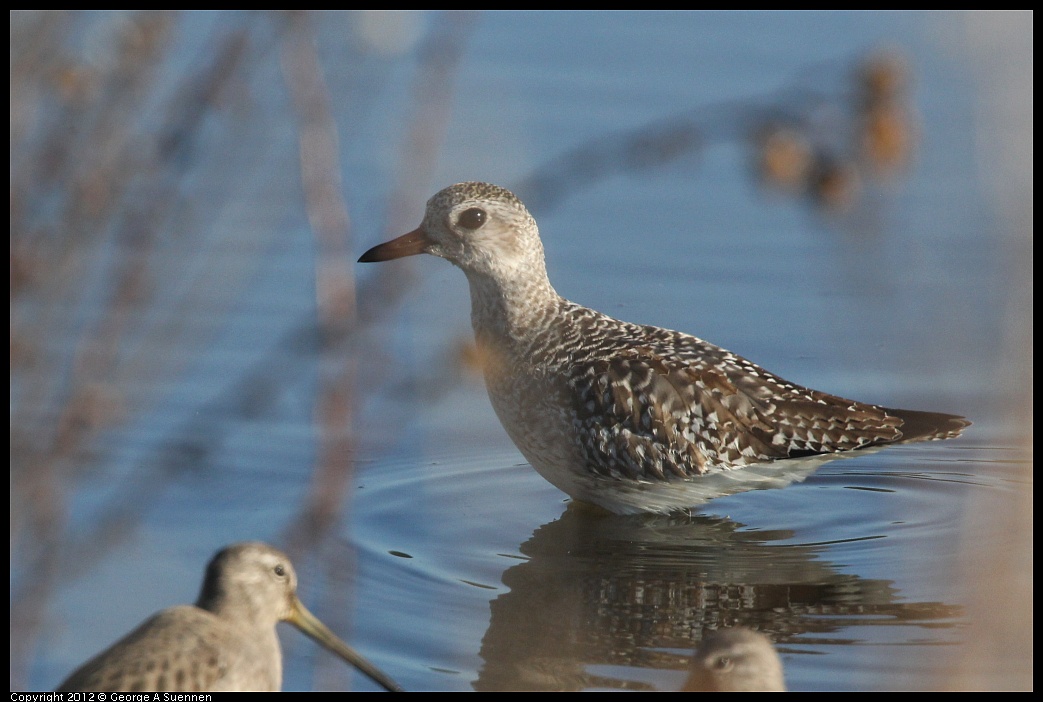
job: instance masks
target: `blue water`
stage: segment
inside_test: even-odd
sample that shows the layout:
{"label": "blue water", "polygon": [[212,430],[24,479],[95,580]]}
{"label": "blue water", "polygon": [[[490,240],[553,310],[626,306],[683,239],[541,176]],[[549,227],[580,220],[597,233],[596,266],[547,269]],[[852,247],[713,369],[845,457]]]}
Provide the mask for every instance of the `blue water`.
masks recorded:
{"label": "blue water", "polygon": [[[238,29],[249,39],[242,66],[184,157],[175,209],[163,212],[149,263],[147,303],[134,310],[103,383],[120,398],[119,411],[74,457],[57,463],[47,502],[60,515],[45,554],[60,575],[33,571],[31,555],[42,544],[12,451],[12,638],[11,689],[52,689],[78,664],[159,608],[194,599],[207,558],[225,543],[257,538],[290,548],[299,568],[303,602],[408,690],[671,689],[681,685],[685,660],[705,630],[752,625],[776,640],[793,691],[1031,687],[1031,636],[982,602],[976,570],[1007,586],[1001,612],[1031,609],[1031,517],[1031,450],[1031,178],[1031,123],[1009,107],[1031,91],[1031,15],[891,13],[486,12],[478,15],[318,13],[308,20],[329,98],[350,237],[340,268],[357,276],[361,330],[346,342],[317,343],[315,263],[322,250],[309,224],[300,172],[297,111],[286,83],[291,40],[272,15],[223,13],[176,15],[155,91],[173,93]],[[416,227],[429,194],[459,180],[488,180],[517,190],[540,223],[552,281],[563,296],[623,319],[683,330],[728,348],[795,382],[867,402],[967,415],[975,424],[957,441],[896,447],[829,463],[801,484],[714,500],[690,518],[613,517],[579,508],[527,466],[492,414],[481,379],[458,360],[470,334],[468,291],[462,273],[434,257],[369,267],[352,263],[365,248]],[[908,103],[917,134],[908,167],[885,183],[865,174],[859,200],[841,212],[765,189],[755,177],[747,127],[768,110],[805,110],[813,93],[815,135],[836,142],[858,63],[882,48],[901,53],[910,68]],[[12,431],[50,432],[59,420],[60,402],[25,412],[36,373],[74,377],[77,342],[90,331],[114,268],[101,252],[76,271],[94,286],[55,295],[82,305],[44,316],[44,302],[12,302],[12,329],[24,308],[50,349],[33,371],[12,365]],[[286,626],[286,689],[369,689],[371,684]],[[701,139],[670,142],[676,151],[625,151],[635,132],[663,136],[662,124],[684,125]],[[1012,641],[1001,670],[973,644],[986,623]],[[424,73],[425,59],[444,42],[463,49],[452,69]],[[342,408],[339,445],[317,419],[330,403]],[[114,15],[74,15],[77,31],[90,38]],[[140,108],[144,133],[164,121]]]}

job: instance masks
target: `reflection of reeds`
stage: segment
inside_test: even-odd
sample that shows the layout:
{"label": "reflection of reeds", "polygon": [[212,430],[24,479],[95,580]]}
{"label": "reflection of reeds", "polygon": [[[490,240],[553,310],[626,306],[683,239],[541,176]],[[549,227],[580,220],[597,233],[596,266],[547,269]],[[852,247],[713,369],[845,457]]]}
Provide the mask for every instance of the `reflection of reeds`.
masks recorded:
{"label": "reflection of reeds", "polygon": [[[386,316],[387,308],[401,300],[407,282],[387,271],[367,281],[366,299],[380,306],[380,314],[357,315],[349,219],[341,182],[337,132],[331,109],[331,100],[316,51],[309,16],[295,13],[283,45],[282,63],[286,82],[291,88],[297,118],[303,188],[309,220],[317,241],[315,267],[318,321],[322,343],[317,347],[319,373],[315,417],[319,447],[308,500],[287,532],[290,552],[314,548],[321,537],[329,534],[338,522],[353,474],[355,439],[353,429],[359,388],[359,364],[348,343],[361,323]],[[439,30],[433,32],[422,54],[425,58],[414,91],[416,110],[407,129],[408,161],[402,165],[398,200],[392,205],[393,221],[403,218],[419,189],[425,187],[447,125],[451,92],[444,88],[452,81],[471,17],[469,13],[445,15]],[[324,565],[332,583],[342,580],[350,567],[350,551],[324,549]],[[345,614],[351,610],[344,601],[350,591],[344,587],[329,590],[329,610]],[[323,671],[330,678],[342,678],[346,673],[340,668]],[[324,687],[346,689],[346,680],[329,681]],[[371,391],[375,386],[363,384],[363,391]],[[347,630],[348,621],[338,625]]]}
{"label": "reflection of reeds", "polygon": [[[328,341],[340,338],[354,329],[356,320],[355,285],[352,269],[349,217],[343,193],[336,126],[332,115],[329,91],[321,71],[309,15],[293,12],[282,44],[282,64],[286,84],[290,89],[297,120],[301,178],[308,217],[316,242],[315,253],[316,306],[321,338]],[[290,548],[326,532],[338,513],[351,476],[353,449],[352,426],[354,373],[353,354],[344,354],[342,343],[319,344],[319,396],[315,410],[315,421],[320,441],[318,461],[313,475],[310,502],[292,531]]]}
{"label": "reflection of reeds", "polygon": [[[299,125],[300,157],[308,215],[317,240],[316,255],[317,306],[321,333],[319,392],[316,422],[320,432],[320,461],[313,479],[311,507],[297,530],[298,537],[312,532],[317,524],[328,526],[342,506],[346,488],[350,481],[354,440],[351,435],[358,371],[355,354],[346,353],[345,343],[360,322],[368,322],[377,315],[357,315],[351,239],[337,159],[337,137],[328,89],[324,82],[307,16],[297,15],[284,45],[283,65],[287,83],[292,89]],[[448,124],[451,85],[473,17],[473,13],[445,13],[420,51],[423,62],[413,88],[414,110],[403,141],[410,145],[400,169],[400,180],[391,210],[392,221],[405,221],[420,189],[426,187]],[[388,307],[397,303],[407,286],[389,270],[367,280],[364,298],[381,306],[384,318]]]}
{"label": "reflection of reeds", "polygon": [[[184,271],[161,261],[171,226],[178,226],[185,245],[196,243],[201,231],[172,220],[184,197],[182,181],[201,130],[199,113],[210,111],[215,98],[237,74],[242,46],[234,35],[216,40],[212,60],[179,84],[157,89],[178,15],[163,12],[113,15],[95,22],[78,13],[20,12],[12,18],[11,105],[11,268],[11,347],[11,423],[12,632],[12,686],[24,679],[24,665],[47,601],[60,577],[71,575],[60,554],[68,517],[68,493],[101,451],[95,443],[101,432],[143,408],[179,361],[162,354],[168,343],[187,333],[175,317],[158,324],[148,317],[160,293]],[[79,563],[104,546],[94,537],[77,544]],[[72,47],[81,40],[88,50],[76,55]],[[111,537],[102,525],[92,536]]]}
{"label": "reflection of reeds", "polygon": [[[27,664],[53,591],[131,532],[172,479],[208,469],[211,456],[236,418],[264,416],[285,386],[300,381],[317,349],[322,352],[322,396],[317,399],[316,421],[322,446],[312,494],[289,538],[299,546],[316,540],[315,526],[333,524],[350,480],[354,367],[344,341],[355,326],[352,264],[329,99],[308,34],[308,15],[267,13],[225,16],[206,43],[202,61],[183,78],[166,75],[182,58],[174,53],[175,34],[191,20],[174,13],[13,13],[12,17],[11,114],[11,566],[11,689],[24,688]],[[68,534],[71,493],[79,482],[112,459],[98,440],[124,422],[149,411],[177,371],[198,358],[185,350],[203,346],[224,323],[221,312],[241,295],[266,246],[279,232],[279,218],[251,221],[249,231],[217,226],[217,218],[236,199],[292,208],[292,188],[276,179],[244,178],[243,173],[263,170],[265,152],[249,142],[274,128],[259,109],[234,132],[225,116],[251,98],[247,88],[273,36],[281,40],[284,73],[298,118],[299,160],[308,216],[316,237],[319,331],[312,319],[290,327],[280,342],[234,378],[159,444],[156,458],[117,483],[94,521]],[[456,20],[433,34],[443,71],[454,72],[452,44],[465,38]],[[223,247],[237,250],[234,255],[213,255]]]}

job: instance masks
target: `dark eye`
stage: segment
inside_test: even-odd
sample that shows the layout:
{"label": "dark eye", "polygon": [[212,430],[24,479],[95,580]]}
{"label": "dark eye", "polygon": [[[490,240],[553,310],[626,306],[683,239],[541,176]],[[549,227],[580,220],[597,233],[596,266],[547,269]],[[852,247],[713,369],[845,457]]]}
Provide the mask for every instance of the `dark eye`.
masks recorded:
{"label": "dark eye", "polygon": [[461,213],[457,221],[458,225],[470,230],[475,230],[483,226],[487,220],[488,216],[486,212],[479,208],[470,208]]}
{"label": "dark eye", "polygon": [[280,577],[284,577],[286,573],[284,566],[281,564],[279,564],[274,567],[274,571],[276,575]]}
{"label": "dark eye", "polygon": [[732,659],[726,656],[721,656],[713,660],[713,667],[718,670],[726,670],[730,669],[732,665]]}

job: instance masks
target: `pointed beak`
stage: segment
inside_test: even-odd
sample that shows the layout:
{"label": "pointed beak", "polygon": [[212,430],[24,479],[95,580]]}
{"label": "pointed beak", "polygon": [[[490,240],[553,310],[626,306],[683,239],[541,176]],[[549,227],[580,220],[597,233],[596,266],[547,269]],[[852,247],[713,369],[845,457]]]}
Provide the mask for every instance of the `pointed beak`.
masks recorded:
{"label": "pointed beak", "polygon": [[432,243],[421,226],[414,230],[397,238],[369,249],[359,258],[357,262],[381,262],[418,254],[425,253],[427,248]]}
{"label": "pointed beak", "polygon": [[329,650],[343,659],[365,674],[389,692],[400,692],[405,691],[388,676],[366,660],[339,638],[309,611],[294,594],[291,601],[291,613],[285,620],[295,626],[307,635]]}

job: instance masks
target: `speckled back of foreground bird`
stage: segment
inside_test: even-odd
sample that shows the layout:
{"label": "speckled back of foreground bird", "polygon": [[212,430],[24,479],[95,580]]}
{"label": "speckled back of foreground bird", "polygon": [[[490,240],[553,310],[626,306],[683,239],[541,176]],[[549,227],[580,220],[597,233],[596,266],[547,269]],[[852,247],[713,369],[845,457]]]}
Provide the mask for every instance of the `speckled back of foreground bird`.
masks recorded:
{"label": "speckled back of foreground bird", "polygon": [[215,555],[208,567],[197,605],[173,607],[157,614],[119,641],[80,667],[60,687],[58,692],[280,691],[282,682],[282,656],[275,625],[280,621],[287,621],[391,691],[401,691],[397,684],[339,639],[302,605],[296,595],[297,577],[287,555],[263,543],[241,543],[227,547]]}
{"label": "speckled back of foreground bird", "polygon": [[620,321],[560,297],[549,283],[537,224],[519,199],[507,190],[491,184],[471,182],[450,186],[429,199],[423,221],[416,230],[365,252],[360,262],[383,261],[424,252],[445,258],[464,271],[470,285],[473,326],[493,407],[509,435],[537,472],[573,498],[597,504],[615,512],[666,512],[690,507],[716,496],[751,488],[782,485],[808,472],[810,468],[776,460],[839,452],[902,441],[951,438],[970,423],[953,415],[891,409],[856,402],[793,384],[722,348],[680,332]]}

